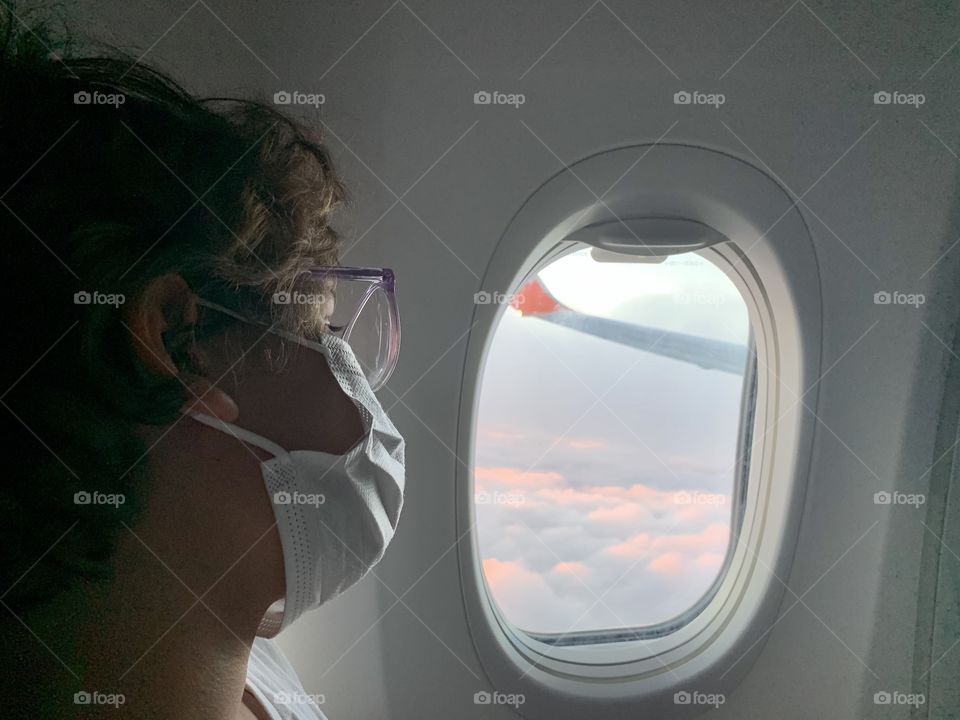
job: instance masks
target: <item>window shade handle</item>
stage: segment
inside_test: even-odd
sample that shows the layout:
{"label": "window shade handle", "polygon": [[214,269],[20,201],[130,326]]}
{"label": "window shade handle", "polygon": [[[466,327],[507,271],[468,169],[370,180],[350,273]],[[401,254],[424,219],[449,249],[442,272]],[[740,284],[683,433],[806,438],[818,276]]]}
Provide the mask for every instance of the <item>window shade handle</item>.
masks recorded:
{"label": "window shade handle", "polygon": [[606,221],[586,226],[567,236],[564,240],[583,243],[612,252],[632,255],[662,257],[697,250],[730,240],[727,236],[702,222],[677,218],[634,218]]}

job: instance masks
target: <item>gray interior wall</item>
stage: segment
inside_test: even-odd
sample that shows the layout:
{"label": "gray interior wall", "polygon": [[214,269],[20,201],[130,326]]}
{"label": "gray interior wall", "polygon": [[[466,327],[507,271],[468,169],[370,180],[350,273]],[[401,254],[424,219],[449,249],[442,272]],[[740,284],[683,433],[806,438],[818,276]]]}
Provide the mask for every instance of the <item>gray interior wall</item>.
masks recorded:
{"label": "gray interior wall", "polygon": [[[384,264],[397,269],[404,324],[403,357],[384,399],[408,441],[408,495],[401,528],[382,566],[350,593],[304,619],[281,638],[310,692],[324,693],[330,718],[494,717],[470,698],[485,682],[465,625],[455,552],[442,555],[455,541],[452,476],[463,339],[486,262],[511,216],[536,187],[563,166],[603,149],[664,138],[724,150],[767,170],[798,196],[818,253],[824,296],[823,380],[816,409],[814,458],[790,588],[804,598],[775,625],[751,673],[715,717],[864,717],[872,713],[875,690],[909,689],[919,674],[914,669],[918,596],[933,592],[919,572],[928,531],[910,509],[875,507],[871,495],[882,488],[925,492],[933,463],[944,374],[952,343],[958,261],[957,172],[960,6],[947,3],[632,3],[615,0],[537,3],[351,2],[123,2],[66,3],[81,29],[170,70],[198,93],[271,95],[281,88],[326,94],[321,118],[356,203],[344,217],[349,264]],[[519,109],[473,105],[473,93],[481,89],[523,92],[527,102]],[[921,109],[873,105],[873,92],[885,89],[926,94]],[[921,309],[874,305],[878,289],[928,293]],[[679,89],[725,93],[721,109],[673,105]],[[956,574],[960,544],[953,528],[939,572]],[[885,717],[907,717],[906,708],[883,708]]]}

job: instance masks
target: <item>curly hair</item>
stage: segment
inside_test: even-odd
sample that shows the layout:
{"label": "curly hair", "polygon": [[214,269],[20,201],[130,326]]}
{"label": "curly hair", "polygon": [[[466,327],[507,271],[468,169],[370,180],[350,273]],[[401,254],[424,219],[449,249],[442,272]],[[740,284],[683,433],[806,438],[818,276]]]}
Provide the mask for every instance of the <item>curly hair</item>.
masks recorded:
{"label": "curly hair", "polygon": [[[180,380],[147,373],[131,352],[129,333],[115,304],[86,302],[92,292],[133,303],[155,277],[178,272],[198,295],[238,308],[267,308],[276,321],[295,333],[310,330],[319,322],[307,306],[270,304],[270,295],[292,289],[308,266],[338,262],[338,234],[329,223],[347,197],[320,134],[261,101],[192,97],[168,76],[116,51],[96,57],[72,57],[71,44],[41,23],[28,27],[6,2],[0,6],[0,238],[5,256],[0,289],[7,312],[0,326],[4,351],[0,367],[0,424],[7,463],[0,484],[0,519],[5,535],[0,547],[0,599],[15,611],[37,607],[80,579],[99,580],[108,577],[109,559],[119,533],[137,518],[150,483],[141,460],[148,451],[133,429],[135,425],[173,423],[188,395]],[[83,503],[91,491],[124,498],[123,504]]]}

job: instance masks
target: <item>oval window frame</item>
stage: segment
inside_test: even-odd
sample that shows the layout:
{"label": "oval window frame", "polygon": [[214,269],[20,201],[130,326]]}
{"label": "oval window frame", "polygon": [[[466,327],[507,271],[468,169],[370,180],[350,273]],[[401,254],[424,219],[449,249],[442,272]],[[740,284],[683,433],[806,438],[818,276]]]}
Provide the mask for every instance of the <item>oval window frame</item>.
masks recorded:
{"label": "oval window frame", "polygon": [[[730,241],[700,250],[730,275],[743,295],[750,312],[758,358],[757,396],[746,504],[740,539],[715,596],[691,621],[674,632],[648,641],[560,647],[536,641],[507,624],[488,593],[477,550],[471,470],[475,459],[475,427],[485,359],[503,307],[477,303],[465,358],[464,377],[477,380],[462,383],[456,452],[465,461],[457,467],[456,503],[461,589],[470,632],[478,657],[494,689],[525,695],[524,716],[540,719],[575,710],[599,719],[641,709],[675,710],[673,691],[684,688],[726,692],[735,687],[757,655],[786,590],[778,578],[788,577],[812,449],[813,428],[796,397],[810,397],[815,408],[820,364],[821,311],[819,270],[809,231],[791,199],[777,183],[753,165],[724,153],[687,144],[632,145],[596,154],[560,171],[546,182],[520,207],[499,241],[482,280],[481,290],[507,292],[517,289],[527,275],[562,252],[565,239],[604,218],[673,218],[701,223],[728,237]],[[611,187],[599,198],[586,187]]]}

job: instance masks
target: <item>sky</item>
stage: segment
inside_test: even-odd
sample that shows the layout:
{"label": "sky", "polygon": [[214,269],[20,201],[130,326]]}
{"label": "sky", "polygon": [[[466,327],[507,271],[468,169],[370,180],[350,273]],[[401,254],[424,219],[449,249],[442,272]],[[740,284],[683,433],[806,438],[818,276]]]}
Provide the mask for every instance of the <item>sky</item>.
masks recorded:
{"label": "sky", "polygon": [[[474,473],[478,544],[484,575],[493,598],[507,619],[522,630],[553,633],[654,625],[688,610],[704,593],[719,573],[728,547],[742,377],[647,353],[506,308],[495,334],[482,375]],[[746,306],[732,282],[715,266],[696,254],[677,255],[659,264],[596,262],[587,249],[562,258],[540,272],[539,280],[560,302],[580,312],[746,345],[749,325]]]}

